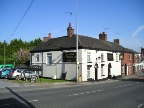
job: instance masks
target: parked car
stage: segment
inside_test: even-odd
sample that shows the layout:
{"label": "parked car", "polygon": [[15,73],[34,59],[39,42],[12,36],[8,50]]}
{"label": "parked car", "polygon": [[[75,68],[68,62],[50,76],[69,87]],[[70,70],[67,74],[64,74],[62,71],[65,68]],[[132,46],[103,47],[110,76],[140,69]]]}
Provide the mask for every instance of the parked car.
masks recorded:
{"label": "parked car", "polygon": [[10,69],[2,69],[0,72],[0,78],[7,78],[7,76],[9,72]]}
{"label": "parked car", "polygon": [[36,79],[40,78],[39,77],[39,75],[34,73],[33,71],[25,70],[24,69],[22,76],[20,77],[24,78],[25,75],[25,78],[29,79],[33,77],[31,76],[36,76]]}
{"label": "parked car", "polygon": [[22,71],[26,69],[11,69],[8,74],[7,77],[9,79],[17,79],[15,80],[19,79],[19,77]]}

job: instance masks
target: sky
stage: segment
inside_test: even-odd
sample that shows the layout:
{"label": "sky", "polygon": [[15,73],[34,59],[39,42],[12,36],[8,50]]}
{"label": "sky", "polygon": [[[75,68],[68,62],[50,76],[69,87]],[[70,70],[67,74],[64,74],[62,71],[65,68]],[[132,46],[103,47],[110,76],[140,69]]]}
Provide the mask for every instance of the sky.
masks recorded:
{"label": "sky", "polygon": [[[76,26],[78,34],[91,37],[98,39],[101,32],[105,32],[107,35],[107,40],[113,42],[114,39],[119,39],[121,45],[127,48],[132,49],[140,53],[142,46],[144,49],[144,0],[0,0],[0,42],[4,42],[5,39],[7,43],[14,39],[21,39],[28,42],[37,38],[41,38],[43,41],[43,37],[47,37],[50,32],[53,39],[55,38],[67,35],[67,28],[70,21],[75,32],[76,34]],[[75,25],[77,20],[77,26]]]}

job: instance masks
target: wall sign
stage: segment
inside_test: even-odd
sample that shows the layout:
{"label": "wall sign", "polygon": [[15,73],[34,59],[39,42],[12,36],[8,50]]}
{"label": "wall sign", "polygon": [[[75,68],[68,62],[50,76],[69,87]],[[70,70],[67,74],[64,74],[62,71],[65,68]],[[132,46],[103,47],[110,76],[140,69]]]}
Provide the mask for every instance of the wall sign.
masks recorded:
{"label": "wall sign", "polygon": [[76,62],[76,52],[64,52],[63,55],[63,62]]}
{"label": "wall sign", "polygon": [[124,54],[122,52],[119,56],[119,59],[122,60],[124,59]]}

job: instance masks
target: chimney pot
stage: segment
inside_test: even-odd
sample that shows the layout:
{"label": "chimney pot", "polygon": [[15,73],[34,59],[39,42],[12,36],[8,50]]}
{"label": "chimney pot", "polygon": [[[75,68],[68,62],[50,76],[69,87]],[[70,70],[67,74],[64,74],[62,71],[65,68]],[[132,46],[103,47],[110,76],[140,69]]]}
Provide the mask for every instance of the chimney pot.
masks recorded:
{"label": "chimney pot", "polygon": [[119,44],[119,39],[114,39],[114,43]]}
{"label": "chimney pot", "polygon": [[99,34],[99,39],[104,40],[102,41],[107,41],[107,34],[104,33],[106,32],[103,32]]}

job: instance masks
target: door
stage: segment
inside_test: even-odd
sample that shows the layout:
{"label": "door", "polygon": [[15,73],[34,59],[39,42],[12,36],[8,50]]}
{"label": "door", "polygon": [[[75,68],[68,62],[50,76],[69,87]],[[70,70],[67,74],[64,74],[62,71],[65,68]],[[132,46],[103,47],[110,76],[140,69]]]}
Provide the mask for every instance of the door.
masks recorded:
{"label": "door", "polygon": [[98,81],[98,75],[97,68],[95,68],[95,81]]}

